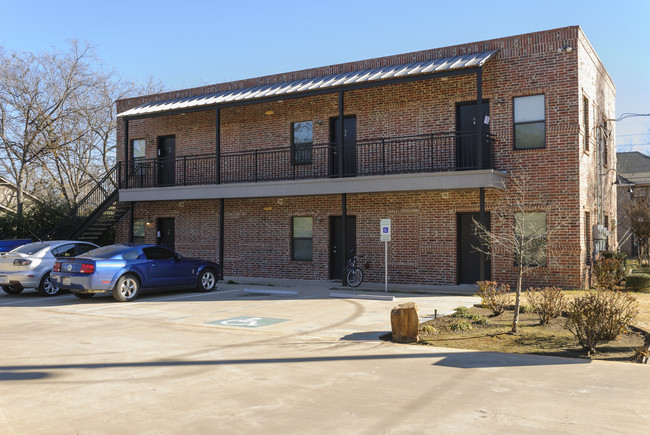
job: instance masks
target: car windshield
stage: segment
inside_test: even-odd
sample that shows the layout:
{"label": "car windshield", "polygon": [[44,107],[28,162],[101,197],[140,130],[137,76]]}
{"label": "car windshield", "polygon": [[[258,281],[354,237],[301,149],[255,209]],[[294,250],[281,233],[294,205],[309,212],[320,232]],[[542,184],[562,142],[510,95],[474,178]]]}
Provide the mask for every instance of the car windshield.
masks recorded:
{"label": "car windshield", "polygon": [[111,245],[102,247],[91,250],[83,254],[82,257],[102,258],[105,259],[110,258],[126,250],[131,249],[131,247],[123,245]]}
{"label": "car windshield", "polygon": [[30,243],[17,248],[10,252],[29,255],[33,255],[45,249],[47,249],[51,246],[49,244],[41,242],[37,242],[33,243]]}

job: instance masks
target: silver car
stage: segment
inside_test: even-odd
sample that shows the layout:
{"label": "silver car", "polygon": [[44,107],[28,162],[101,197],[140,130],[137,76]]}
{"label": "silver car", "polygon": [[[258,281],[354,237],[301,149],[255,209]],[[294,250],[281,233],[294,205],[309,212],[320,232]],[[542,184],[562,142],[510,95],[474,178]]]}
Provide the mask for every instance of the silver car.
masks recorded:
{"label": "silver car", "polygon": [[42,296],[53,296],[59,294],[59,287],[53,284],[50,278],[51,271],[56,259],[78,256],[99,246],[88,242],[70,241],[44,241],[31,243],[21,246],[9,252],[0,253],[0,285],[5,293],[18,294],[25,288],[35,288]]}

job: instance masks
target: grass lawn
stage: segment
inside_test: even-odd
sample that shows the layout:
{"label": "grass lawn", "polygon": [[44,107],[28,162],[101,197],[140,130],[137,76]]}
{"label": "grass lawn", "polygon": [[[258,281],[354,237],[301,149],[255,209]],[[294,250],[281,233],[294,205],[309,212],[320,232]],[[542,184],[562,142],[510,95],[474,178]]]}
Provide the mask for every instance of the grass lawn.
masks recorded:
{"label": "grass lawn", "polygon": [[[462,319],[446,316],[424,322],[420,326],[420,338],[422,343],[436,346],[477,350],[529,354],[538,354],[565,357],[584,358],[618,361],[632,361],[636,350],[643,345],[644,339],[643,335],[631,331],[621,335],[617,340],[597,346],[597,354],[589,356],[580,347],[577,340],[570,331],[564,328],[566,319],[562,317],[554,319],[547,325],[539,325],[539,317],[535,313],[520,313],[518,334],[509,334],[512,326],[513,311],[509,310],[498,316],[491,317],[492,311],[475,306],[469,309],[471,313],[483,316],[490,322],[486,325],[472,324],[472,330],[453,331],[452,326]],[[639,315],[634,325],[650,331],[650,294],[642,293],[633,293],[639,303]],[[585,293],[584,291],[565,291],[566,298],[573,298]],[[526,298],[522,296],[522,305],[526,304]],[[432,326],[435,331],[425,326]]]}

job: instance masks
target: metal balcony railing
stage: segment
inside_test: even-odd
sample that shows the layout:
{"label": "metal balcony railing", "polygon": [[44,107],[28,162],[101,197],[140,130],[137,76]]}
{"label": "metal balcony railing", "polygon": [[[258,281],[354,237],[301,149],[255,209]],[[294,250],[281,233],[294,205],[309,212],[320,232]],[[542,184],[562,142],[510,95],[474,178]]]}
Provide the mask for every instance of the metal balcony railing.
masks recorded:
{"label": "metal balcony railing", "polygon": [[344,143],[341,160],[338,155],[338,149],[336,143],[318,144],[302,144],[291,147],[272,148],[238,152],[221,153],[219,165],[215,154],[189,155],[174,158],[134,159],[129,162],[128,180],[123,184],[125,188],[146,188],[168,186],[183,186],[228,183],[250,183],[271,181],[397,174],[458,171],[494,168],[493,137],[485,133],[480,135],[475,132],[450,132],[413,136],[360,140],[353,143]]}

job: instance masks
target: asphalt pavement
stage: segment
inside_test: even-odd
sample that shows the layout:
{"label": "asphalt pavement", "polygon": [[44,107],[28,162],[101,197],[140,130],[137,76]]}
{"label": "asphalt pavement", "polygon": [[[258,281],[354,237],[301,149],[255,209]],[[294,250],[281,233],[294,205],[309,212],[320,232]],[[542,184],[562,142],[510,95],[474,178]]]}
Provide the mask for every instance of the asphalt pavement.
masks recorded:
{"label": "asphalt pavement", "polygon": [[[390,330],[390,309],[403,302],[417,302],[421,318],[478,302],[469,289],[390,288],[388,300],[330,296],[333,292],[352,291],[330,281],[285,281],[232,277],[233,284],[221,284],[219,290],[209,293],[181,292],[148,293],[129,303],[120,303],[107,296],[82,301],[69,294],[45,299],[28,290],[19,295],[0,294],[1,355],[0,364],[0,432],[9,434],[198,433],[329,433],[633,433],[646,431],[650,421],[650,366],[619,362],[602,362],[549,357],[478,352],[385,342],[378,337]],[[359,295],[382,295],[382,289],[361,284]]]}

